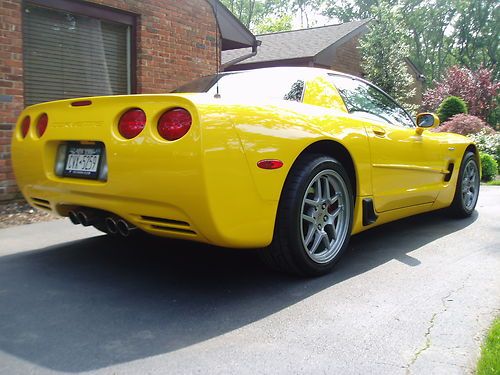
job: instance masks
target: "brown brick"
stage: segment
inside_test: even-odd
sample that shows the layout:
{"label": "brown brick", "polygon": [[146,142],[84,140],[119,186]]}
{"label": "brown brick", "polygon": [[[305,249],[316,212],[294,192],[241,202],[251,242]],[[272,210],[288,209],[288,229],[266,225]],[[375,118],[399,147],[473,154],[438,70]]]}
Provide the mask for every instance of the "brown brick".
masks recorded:
{"label": "brown brick", "polygon": [[[136,72],[138,93],[164,93],[200,76],[214,73],[217,69],[216,42],[218,32],[212,9],[207,0],[145,0],[141,1],[127,0],[90,0],[86,2],[98,4],[139,15],[137,31],[137,68]],[[10,167],[10,143],[11,133],[4,130],[11,130],[23,108],[24,100],[22,48],[22,2],[17,0],[0,0],[0,130],[0,200],[13,198],[18,193]]]}

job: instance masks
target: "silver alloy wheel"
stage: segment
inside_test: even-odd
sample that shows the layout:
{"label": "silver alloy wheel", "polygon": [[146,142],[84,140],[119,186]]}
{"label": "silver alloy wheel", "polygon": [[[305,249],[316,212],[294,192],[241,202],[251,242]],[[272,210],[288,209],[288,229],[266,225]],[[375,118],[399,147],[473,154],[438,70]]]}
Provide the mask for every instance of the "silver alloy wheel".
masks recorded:
{"label": "silver alloy wheel", "polygon": [[474,206],[476,202],[478,196],[479,188],[479,176],[477,164],[474,159],[470,159],[467,163],[464,169],[461,186],[462,190],[461,194],[462,198],[463,207],[467,210],[471,210]]}
{"label": "silver alloy wheel", "polygon": [[307,254],[314,262],[322,264],[327,263],[333,259],[340,251],[348,233],[351,212],[348,189],[344,180],[339,173],[331,169],[322,171],[313,178],[305,192],[302,203],[300,224],[302,242]]}

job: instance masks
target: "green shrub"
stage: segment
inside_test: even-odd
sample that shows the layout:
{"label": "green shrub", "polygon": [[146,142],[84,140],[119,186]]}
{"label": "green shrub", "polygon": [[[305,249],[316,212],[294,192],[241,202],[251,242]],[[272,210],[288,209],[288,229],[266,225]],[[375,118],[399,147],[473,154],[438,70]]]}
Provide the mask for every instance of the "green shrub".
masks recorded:
{"label": "green shrub", "polygon": [[454,96],[450,96],[445,98],[439,106],[437,110],[437,114],[440,119],[442,123],[446,121],[453,116],[461,113],[468,114],[467,106],[464,100],[458,97]]}
{"label": "green shrub", "polygon": [[491,155],[484,153],[480,153],[481,164],[482,176],[482,181],[486,182],[494,180],[497,174],[498,168],[497,162],[495,160]]}

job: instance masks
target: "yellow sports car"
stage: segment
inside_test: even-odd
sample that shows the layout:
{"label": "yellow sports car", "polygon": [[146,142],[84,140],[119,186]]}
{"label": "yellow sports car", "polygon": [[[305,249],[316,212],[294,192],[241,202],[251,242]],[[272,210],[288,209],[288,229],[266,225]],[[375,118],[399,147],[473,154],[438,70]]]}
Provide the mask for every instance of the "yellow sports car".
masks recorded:
{"label": "yellow sports car", "polygon": [[345,250],[351,235],[387,222],[423,212],[444,208],[463,218],[472,214],[479,194],[479,160],[476,145],[461,135],[424,131],[439,124],[434,114],[418,114],[415,120],[382,90],[360,78],[317,68],[268,68],[259,70],[225,73],[201,78],[169,94],[92,97],[50,102],[27,107],[20,116],[12,142],[13,164],[19,186],[30,205],[69,217],[74,224],[91,225],[112,235],[125,236],[137,229],[158,236],[198,241],[233,248],[260,248],[264,259],[276,268],[304,275],[320,275],[330,270]]}

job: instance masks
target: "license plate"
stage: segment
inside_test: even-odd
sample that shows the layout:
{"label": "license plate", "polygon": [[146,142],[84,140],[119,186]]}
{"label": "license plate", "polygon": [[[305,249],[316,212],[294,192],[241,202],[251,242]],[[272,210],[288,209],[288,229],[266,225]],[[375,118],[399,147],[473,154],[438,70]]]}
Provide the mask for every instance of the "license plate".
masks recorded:
{"label": "license plate", "polygon": [[89,145],[76,143],[76,144],[69,143],[67,147],[63,176],[67,177],[71,177],[93,179],[97,179],[99,175],[99,170],[102,158],[103,158],[103,147],[98,144],[93,144]]}

